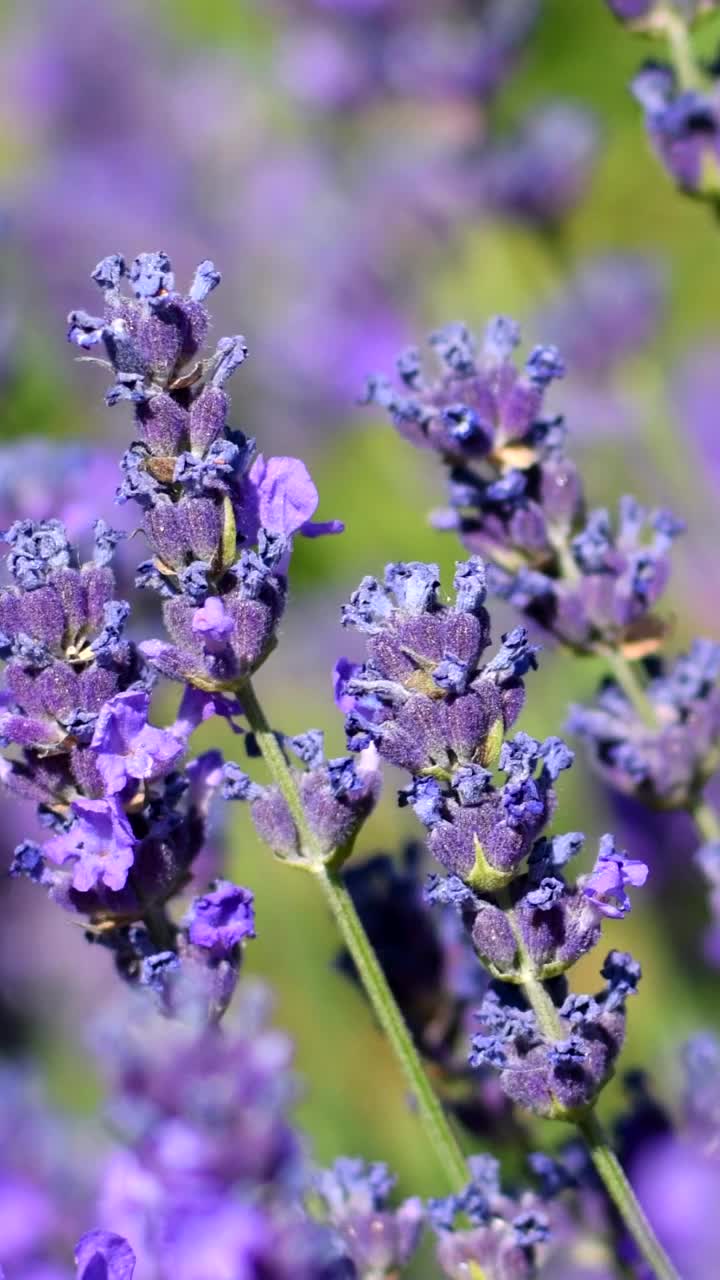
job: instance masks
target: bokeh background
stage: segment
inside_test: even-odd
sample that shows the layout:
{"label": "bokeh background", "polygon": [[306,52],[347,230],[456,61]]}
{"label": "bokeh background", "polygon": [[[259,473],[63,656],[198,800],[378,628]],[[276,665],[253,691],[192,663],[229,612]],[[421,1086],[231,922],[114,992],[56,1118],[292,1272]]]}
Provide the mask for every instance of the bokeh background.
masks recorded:
{"label": "bokeh background", "polygon": [[[510,0],[466,6],[471,27],[458,26],[459,4],[415,0],[398,32],[379,30],[373,0],[355,2],[351,35],[322,0],[31,0],[0,9],[0,379],[2,383],[0,519],[69,510],[78,532],[112,508],[115,460],[130,439],[129,413],[102,405],[103,373],[78,366],[63,338],[67,310],[96,305],[89,273],[104,254],[165,248],[182,283],[205,256],[223,269],[224,285],[212,298],[216,334],[243,331],[252,354],[231,387],[235,424],[257,437],[263,452],[302,454],[321,488],[320,515],[346,520],[344,537],[299,545],[281,645],[257,680],[275,722],[289,732],[321,726],[334,753],[343,750],[342,720],[332,706],[329,673],[337,655],[354,651],[338,625],[339,604],[360,578],[390,560],[431,558],[450,571],[458,547],[426,524],[426,511],[442,500],[442,478],[431,460],[411,451],[362,400],[365,374],[388,368],[402,345],[455,318],[479,328],[498,310],[520,319],[527,341],[559,341],[569,375],[552,393],[586,471],[591,501],[605,506],[629,490],[651,505],[670,505],[689,522],[670,597],[677,649],[695,633],[720,636],[715,510],[720,490],[720,235],[706,207],[676,194],[648,147],[627,83],[643,51],[598,0]],[[270,863],[237,805],[227,816],[227,870],[257,894],[259,933],[246,965],[276,988],[278,1019],[294,1036],[305,1091],[300,1116],[320,1160],[349,1151],[390,1161],[408,1191],[437,1190],[400,1082],[361,997],[335,969],[336,943],[325,909],[303,877]],[[581,757],[562,787],[564,829],[585,829],[589,844],[611,827],[652,864],[651,881],[626,922],[608,927],[608,944],[630,949],[643,961],[644,989],[632,1006],[625,1062],[651,1064],[659,1092],[671,1101],[677,1081],[676,1045],[694,1028],[720,1025],[715,972],[702,960],[708,896],[688,858],[692,840],[682,820],[651,820],[611,801],[592,780]],[[1,883],[0,974],[3,1052],[34,1055],[59,1102],[81,1113],[96,1104],[97,1088],[81,1029],[112,983],[109,955],[89,955],[80,930],[27,885]],[[544,651],[521,726],[538,735],[560,732],[569,700],[589,694],[599,674],[594,665]],[[415,831],[412,816],[396,809],[393,778],[356,852],[399,851]],[[3,807],[0,864],[7,867],[24,819]],[[31,442],[40,436],[59,442],[51,458]],[[603,1097],[609,1114],[619,1105],[619,1085]],[[231,757],[241,750],[228,733],[221,743]],[[496,610],[497,635],[508,620]]]}

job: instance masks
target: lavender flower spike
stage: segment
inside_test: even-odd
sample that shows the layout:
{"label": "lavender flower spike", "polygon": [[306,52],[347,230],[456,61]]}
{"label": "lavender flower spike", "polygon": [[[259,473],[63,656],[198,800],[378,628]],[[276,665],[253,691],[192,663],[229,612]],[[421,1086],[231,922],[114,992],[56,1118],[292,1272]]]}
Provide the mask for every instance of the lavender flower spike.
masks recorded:
{"label": "lavender flower spike", "polygon": [[[115,380],[106,398],[110,405],[126,400],[133,405],[136,437],[122,460],[118,501],[138,504],[151,556],[138,567],[136,585],[160,593],[168,640],[146,640],[141,648],[146,660],[161,674],[215,695],[231,691],[263,662],[275,644],[276,630],[285,605],[288,569],[294,536],[341,532],[341,521],[313,522],[319,494],[300,459],[254,457],[255,443],[228,425],[227,380],[248,354],[243,338],[221,338],[214,354],[202,353],[211,320],[203,302],[221,278],[210,261],[201,264],[188,294],[180,294],[166,253],[141,253],[129,267],[119,254],[103,261],[92,276],[104,293],[104,314],[99,319],[78,311],[70,314],[70,340],[83,347],[102,345]],[[121,292],[126,281],[133,297]]]}

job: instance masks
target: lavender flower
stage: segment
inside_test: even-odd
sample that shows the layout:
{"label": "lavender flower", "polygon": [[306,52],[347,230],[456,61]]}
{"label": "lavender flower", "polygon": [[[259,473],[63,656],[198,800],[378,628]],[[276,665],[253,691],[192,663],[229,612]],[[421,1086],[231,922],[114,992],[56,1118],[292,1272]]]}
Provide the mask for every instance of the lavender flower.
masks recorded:
{"label": "lavender flower", "polygon": [[573,103],[556,102],[532,113],[516,136],[491,146],[480,162],[477,189],[478,204],[492,212],[547,232],[556,227],[578,204],[587,190],[598,150],[598,130],[594,118],[584,109]]}
{"label": "lavender flower", "polygon": [[550,1224],[537,1197],[528,1191],[515,1199],[501,1191],[498,1163],[488,1155],[468,1159],[472,1179],[463,1193],[441,1200],[431,1201],[429,1205],[430,1222],[437,1239],[436,1257],[443,1275],[459,1280],[472,1273],[474,1263],[490,1276],[528,1278],[538,1275],[550,1234]]}
{"label": "lavender flower", "polygon": [[183,754],[184,745],[172,731],[155,728],[147,724],[151,696],[144,689],[123,693],[106,702],[99,713],[90,747],[96,757],[97,768],[109,796],[113,796],[130,787],[134,793],[139,781],[151,781],[167,774]]}
{"label": "lavender flower", "polygon": [[362,1160],[342,1157],[329,1169],[318,1172],[314,1189],[320,1203],[324,1219],[337,1230],[359,1277],[378,1278],[393,1275],[407,1264],[417,1248],[424,1221],[424,1208],[418,1196],[407,1199],[396,1208],[389,1207],[389,1197],[395,1181],[385,1166],[380,1164],[366,1165]]}
{"label": "lavender flower", "polygon": [[670,547],[684,526],[666,511],[646,512],[631,496],[621,499],[616,523],[603,508],[587,512],[580,477],[565,452],[563,419],[542,417],[544,389],[565,370],[562,359],[554,347],[535,347],[520,376],[510,356],[520,340],[517,325],[498,317],[487,328],[480,356],[471,335],[462,327],[448,328],[431,340],[443,359],[444,373],[438,383],[425,383],[416,354],[402,357],[398,368],[406,389],[400,394],[385,379],[373,379],[369,396],[387,408],[397,429],[414,444],[437,450],[448,467],[450,508],[435,514],[432,521],[443,530],[455,529],[469,550],[489,557],[488,588],[579,653],[615,646],[634,657],[655,650],[664,630],[653,610],[668,583]]}
{"label": "lavender flower", "polygon": [[612,835],[604,835],[601,840],[598,857],[595,866],[589,876],[582,881],[582,891],[603,915],[613,918],[623,917],[630,910],[631,904],[625,890],[625,886],[640,887],[645,883],[648,873],[648,866],[640,860],[628,858],[624,853],[617,851]]}
{"label": "lavender flower", "polygon": [[[112,1081],[112,1114],[128,1138],[106,1164],[100,1196],[100,1227],[114,1233],[113,1260],[128,1257],[116,1236],[132,1242],[140,1273],[163,1279],[197,1280],[212,1275],[260,1274],[272,1266],[272,1275],[314,1279],[331,1273],[332,1237],[302,1212],[302,1194],[307,1176],[300,1144],[286,1114],[296,1094],[290,1073],[291,1046],[285,1036],[267,1027],[268,1003],[260,991],[247,989],[234,1021],[223,1033],[176,1018],[160,1020],[146,1009],[137,1009],[132,1024],[109,1024],[103,1038],[103,1051]],[[107,1280],[117,1280],[111,1269]]]}
{"label": "lavender flower", "polygon": [[[480,960],[498,981],[485,996],[478,1014],[483,1031],[473,1039],[472,1066],[496,1068],[507,1096],[530,1110],[550,1117],[571,1115],[589,1106],[610,1075],[624,1035],[624,1002],[638,981],[628,956],[622,966],[610,957],[603,972],[609,984],[597,997],[568,995],[563,975],[598,943],[602,917],[624,915],[628,907],[624,884],[642,885],[647,875],[646,864],[617,853],[611,837],[604,837],[595,871],[572,887],[566,883],[561,869],[583,844],[579,832],[550,838],[543,833],[556,808],[555,782],[574,757],[559,737],[538,742],[525,733],[505,737],[524,699],[522,676],[537,663],[522,629],[506,637],[500,652],[485,662],[483,652],[490,642],[482,563],[475,559],[457,566],[455,607],[438,602],[439,576],[435,565],[388,565],[384,585],[367,577],[343,611],[344,622],[368,633],[366,662],[360,666],[345,665],[337,693],[347,708],[346,729],[351,749],[373,742],[382,758],[411,772],[412,782],[399,793],[400,804],[410,804],[428,831],[428,848],[449,874],[430,883],[430,898],[458,909]],[[506,777],[500,784],[493,779],[496,769]]]}
{"label": "lavender flower", "polygon": [[[311,731],[299,739],[291,740],[287,745],[306,768],[290,769],[308,830],[301,831],[284,794],[276,784],[264,788],[253,782],[233,761],[226,764],[223,788],[225,798],[249,801],[252,819],[259,836],[279,858],[292,861],[316,858],[348,857],[358,831],[375,806],[380,788],[377,753],[372,745],[362,752],[357,761],[350,757],[325,760],[321,732]],[[307,847],[308,833],[313,847]]]}
{"label": "lavender flower", "polygon": [[[257,459],[252,463],[254,443],[226,426],[229,402],[223,385],[248,354],[242,337],[222,338],[212,356],[200,356],[210,319],[203,302],[221,279],[211,262],[200,263],[187,296],[177,293],[170,260],[162,253],[140,254],[129,267],[119,254],[102,260],[92,275],[104,294],[103,316],[71,312],[69,340],[86,350],[102,345],[115,380],[105,398],[110,405],[126,399],[133,404],[138,438],[124,455],[119,500],[136,502],[143,511],[143,528],[154,556],[138,569],[137,585],[157,590],[164,600],[163,615],[171,642],[146,641],[142,649],[149,662],[164,675],[215,693],[232,688],[263,661],[275,642],[275,630],[285,604],[287,564],[294,534],[340,532],[340,522],[312,524],[318,494],[303,463],[293,458]],[[119,286],[126,279],[135,297],[127,298]]]}
{"label": "lavender flower", "polygon": [[632,93],[643,109],[646,128],[654,149],[666,170],[679,188],[689,193],[712,196],[718,189],[717,167],[719,152],[719,121],[717,91],[713,83],[708,92],[678,87],[674,70],[669,65],[653,62],[645,65],[632,81]]}
{"label": "lavender flower", "polygon": [[663,808],[685,808],[691,805],[717,767],[717,750],[720,739],[720,694],[716,685],[720,669],[720,647],[707,641],[695,640],[689,653],[679,657],[667,669],[659,663],[652,667],[645,692],[653,719],[650,724],[611,678],[604,682],[593,706],[572,706],[567,727],[586,742],[594,767],[615,789]]}

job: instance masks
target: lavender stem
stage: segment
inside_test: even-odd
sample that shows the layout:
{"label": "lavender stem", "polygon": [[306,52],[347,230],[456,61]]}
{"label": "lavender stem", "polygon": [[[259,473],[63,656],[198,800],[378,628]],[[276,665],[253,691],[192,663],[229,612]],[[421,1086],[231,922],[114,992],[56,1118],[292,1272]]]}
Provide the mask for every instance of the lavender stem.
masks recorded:
{"label": "lavender stem", "polygon": [[[332,868],[332,856],[326,860],[317,855],[313,858],[314,839],[308,827],[297,790],[285,757],[270,727],[250,681],[246,679],[238,690],[243,709],[270,774],[286,800],[304,847],[311,853],[304,865],[314,874],[324,894],[378,1021],[400,1066],[434,1151],[443,1167],[448,1185],[455,1192],[461,1192],[468,1183],[469,1175],[465,1159],[443,1108],[432,1087],[402,1014],[391,991],[384,973],[339,873]],[[477,1280],[484,1279],[475,1263]]]}
{"label": "lavender stem", "polygon": [[597,651],[608,663],[616,680],[644,723],[651,729],[657,729],[657,719],[655,710],[641,682],[638,678],[636,667],[619,650],[608,647],[603,647]]}
{"label": "lavender stem", "polygon": [[657,1280],[681,1280],[678,1273],[660,1245],[615,1154],[609,1144],[598,1119],[593,1111],[588,1111],[577,1123],[587,1143],[597,1172],[642,1255],[651,1267]]}
{"label": "lavender stem", "polygon": [[699,799],[690,809],[691,815],[704,841],[709,842],[720,841],[720,818],[706,801]]}
{"label": "lavender stem", "polygon": [[[576,1117],[575,1122],[588,1145],[593,1162],[607,1192],[646,1261],[653,1268],[658,1280],[680,1280],[659,1243],[616,1156],[609,1145],[594,1109],[590,1107],[581,1115]],[[522,988],[544,1036],[551,1040],[561,1040],[564,1034],[556,1008],[543,982],[535,976],[507,890],[497,896],[504,909],[517,943],[523,974]]]}

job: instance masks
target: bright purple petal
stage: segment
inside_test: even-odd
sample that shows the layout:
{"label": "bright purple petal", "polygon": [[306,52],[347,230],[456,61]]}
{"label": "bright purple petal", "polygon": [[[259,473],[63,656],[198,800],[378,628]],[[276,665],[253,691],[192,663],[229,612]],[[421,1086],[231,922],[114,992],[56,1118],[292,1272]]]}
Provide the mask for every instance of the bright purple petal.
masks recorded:
{"label": "bright purple petal", "polygon": [[289,537],[302,528],[315,512],[319,499],[316,487],[304,463],[299,459],[288,457],[273,457],[266,460],[261,453],[254,462],[248,477],[256,490],[259,524],[270,532]]}

